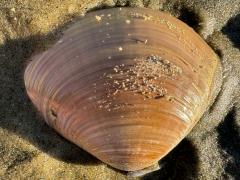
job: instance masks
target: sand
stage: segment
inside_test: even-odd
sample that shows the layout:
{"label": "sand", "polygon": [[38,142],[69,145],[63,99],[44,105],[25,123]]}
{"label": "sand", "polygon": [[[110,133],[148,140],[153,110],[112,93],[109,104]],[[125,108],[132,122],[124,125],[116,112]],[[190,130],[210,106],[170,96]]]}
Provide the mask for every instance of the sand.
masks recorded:
{"label": "sand", "polygon": [[[123,0],[50,0],[41,0],[37,1],[31,0],[0,0],[0,7],[0,127],[0,179],[121,179],[240,179],[240,106],[239,102],[240,58],[240,14],[240,0],[154,0],[135,0],[131,1]],[[160,162],[162,169],[139,178],[129,178],[125,174],[115,170],[104,164],[89,154],[60,136],[54,130],[47,126],[26,95],[23,80],[23,73],[30,57],[50,47],[61,35],[68,26],[81,18],[86,12],[115,6],[145,7],[168,12],[182,20],[194,28],[208,43],[216,52],[220,56],[224,69],[223,83],[220,92],[212,106],[193,130],[171,153]]]}

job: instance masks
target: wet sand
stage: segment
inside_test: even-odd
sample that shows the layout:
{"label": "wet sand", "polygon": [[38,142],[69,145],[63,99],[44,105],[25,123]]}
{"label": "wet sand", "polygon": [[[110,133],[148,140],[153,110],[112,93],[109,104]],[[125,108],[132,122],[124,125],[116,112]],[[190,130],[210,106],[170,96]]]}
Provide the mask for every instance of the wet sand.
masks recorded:
{"label": "wet sand", "polygon": [[60,136],[54,130],[47,126],[26,95],[23,79],[23,73],[30,57],[50,47],[62,34],[67,27],[79,19],[88,11],[119,6],[145,7],[169,12],[185,22],[196,30],[216,52],[220,56],[224,71],[223,83],[219,94],[212,106],[193,130],[170,154],[161,161],[162,169],[137,179],[240,179],[240,107],[239,103],[240,53],[240,14],[240,0],[219,1],[211,0],[155,0],[135,0],[131,1],[123,0],[116,1],[110,0],[101,1],[93,0],[53,0],[49,1],[45,0],[40,1],[26,0],[1,0],[0,5],[0,124],[0,179],[122,179],[136,179],[127,177],[126,175],[107,166],[89,154]]}

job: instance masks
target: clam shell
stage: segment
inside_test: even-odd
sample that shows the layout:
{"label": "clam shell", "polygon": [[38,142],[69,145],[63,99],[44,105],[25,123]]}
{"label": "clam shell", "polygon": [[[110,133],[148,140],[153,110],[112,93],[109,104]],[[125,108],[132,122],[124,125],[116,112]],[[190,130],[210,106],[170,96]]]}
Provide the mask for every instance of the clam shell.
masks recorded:
{"label": "clam shell", "polygon": [[214,52],[195,31],[179,20],[165,13],[147,9],[127,8],[113,8],[90,13],[69,28],[58,42],[45,52],[35,57],[26,68],[24,78],[27,92],[33,103],[42,114],[47,123],[63,136],[104,162],[120,170],[131,171],[139,170],[152,165],[171,151],[189,132],[201,117],[211,103],[214,97],[216,80],[219,78],[220,64],[218,57]]}

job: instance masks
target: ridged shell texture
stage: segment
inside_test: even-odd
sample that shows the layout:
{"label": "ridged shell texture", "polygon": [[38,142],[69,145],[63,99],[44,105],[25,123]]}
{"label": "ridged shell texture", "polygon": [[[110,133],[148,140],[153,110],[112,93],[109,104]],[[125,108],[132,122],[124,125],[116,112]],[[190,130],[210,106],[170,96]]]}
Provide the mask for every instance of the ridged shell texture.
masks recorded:
{"label": "ridged shell texture", "polygon": [[217,68],[219,64],[218,58],[211,48],[189,27],[179,20],[165,13],[148,9],[126,8],[114,8],[89,13],[83,18],[69,28],[58,42],[45,52],[33,58],[27,67],[24,75],[27,92],[32,101],[45,118],[46,122],[63,136],[95,156],[104,162],[120,170],[133,171],[142,169],[155,163],[175,147],[187,134],[201,117],[209,105],[213,93],[213,89]]}

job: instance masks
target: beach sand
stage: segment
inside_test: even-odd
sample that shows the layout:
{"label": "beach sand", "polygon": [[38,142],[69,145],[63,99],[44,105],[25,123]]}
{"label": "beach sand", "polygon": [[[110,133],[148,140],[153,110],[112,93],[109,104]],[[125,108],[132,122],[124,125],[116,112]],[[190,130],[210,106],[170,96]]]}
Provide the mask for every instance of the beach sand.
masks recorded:
{"label": "beach sand", "polygon": [[[134,0],[130,1],[124,0],[50,0],[0,0],[0,7],[0,137],[0,179],[98,179],[102,180],[111,179],[216,179],[240,179],[240,107],[239,103],[240,57],[240,0],[154,0]],[[109,167],[80,148],[66,140],[45,124],[42,118],[33,106],[26,94],[23,79],[23,73],[30,57],[50,47],[62,34],[67,27],[82,17],[86,12],[106,8],[116,7],[118,6],[145,7],[168,12],[187,23],[197,31],[215,51],[219,56],[223,65],[223,82],[220,92],[212,106],[193,130],[174,150],[161,161],[162,169],[139,178],[128,177],[123,173]]]}

